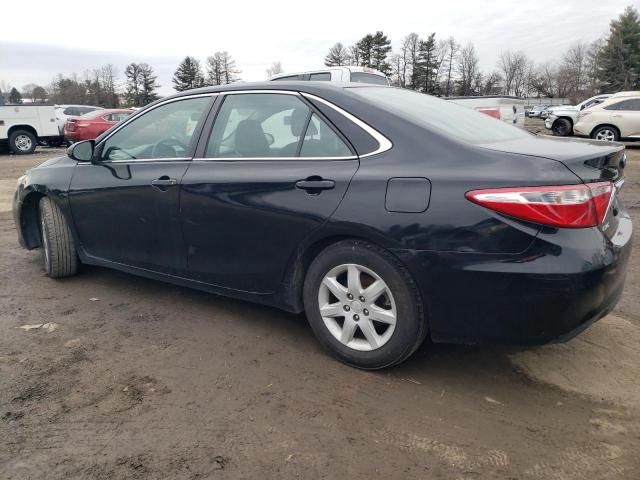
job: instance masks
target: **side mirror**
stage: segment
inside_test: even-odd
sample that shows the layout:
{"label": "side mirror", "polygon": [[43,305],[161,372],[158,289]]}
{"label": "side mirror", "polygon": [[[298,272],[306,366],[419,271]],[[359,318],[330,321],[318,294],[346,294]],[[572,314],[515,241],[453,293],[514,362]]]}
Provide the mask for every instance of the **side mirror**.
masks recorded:
{"label": "side mirror", "polygon": [[94,140],[86,140],[74,144],[69,147],[67,151],[68,156],[77,161],[86,162],[90,162],[93,160],[94,152],[94,147],[95,143]]}

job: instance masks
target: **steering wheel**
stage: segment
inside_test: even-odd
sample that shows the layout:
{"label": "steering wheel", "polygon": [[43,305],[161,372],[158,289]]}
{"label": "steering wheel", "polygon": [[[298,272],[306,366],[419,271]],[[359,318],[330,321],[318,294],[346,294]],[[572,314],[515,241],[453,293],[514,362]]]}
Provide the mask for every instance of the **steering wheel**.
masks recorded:
{"label": "steering wheel", "polygon": [[187,149],[185,144],[181,141],[173,137],[170,138],[162,139],[153,145],[151,154],[151,158],[176,158],[177,154],[175,147],[180,147],[185,153]]}

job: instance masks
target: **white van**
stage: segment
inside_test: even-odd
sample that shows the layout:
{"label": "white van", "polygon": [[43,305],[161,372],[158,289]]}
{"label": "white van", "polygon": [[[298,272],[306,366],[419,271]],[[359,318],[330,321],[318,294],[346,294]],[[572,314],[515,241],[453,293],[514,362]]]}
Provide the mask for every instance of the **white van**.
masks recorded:
{"label": "white van", "polygon": [[56,119],[55,111],[53,106],[26,104],[6,105],[0,106],[0,143],[5,144],[16,154],[28,154],[33,152],[39,142],[60,142],[61,138]]}
{"label": "white van", "polygon": [[367,67],[347,66],[341,66],[339,67],[327,67],[322,69],[304,72],[288,73],[283,73],[272,76],[269,80],[272,81],[321,81],[344,82],[352,82],[385,85],[389,85],[390,83],[387,77],[381,72]]}
{"label": "white van", "polygon": [[519,127],[524,128],[525,118],[525,100],[512,96],[465,96],[463,97],[447,97],[445,99],[472,109],[479,111],[502,121]]}

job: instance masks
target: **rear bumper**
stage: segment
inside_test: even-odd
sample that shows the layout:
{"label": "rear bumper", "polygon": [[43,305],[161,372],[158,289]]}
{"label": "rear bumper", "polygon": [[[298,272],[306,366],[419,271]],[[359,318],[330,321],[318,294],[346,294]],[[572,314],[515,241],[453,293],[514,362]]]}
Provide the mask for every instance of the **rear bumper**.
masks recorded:
{"label": "rear bumper", "polygon": [[504,343],[522,345],[533,345],[568,340],[608,313],[614,308],[622,293],[631,246],[632,226],[629,217],[620,219],[617,233],[609,241],[599,228],[583,229],[549,229],[542,232],[525,252],[514,255],[432,252],[399,250],[395,252],[411,270],[423,295],[431,334],[434,341],[465,343]]}

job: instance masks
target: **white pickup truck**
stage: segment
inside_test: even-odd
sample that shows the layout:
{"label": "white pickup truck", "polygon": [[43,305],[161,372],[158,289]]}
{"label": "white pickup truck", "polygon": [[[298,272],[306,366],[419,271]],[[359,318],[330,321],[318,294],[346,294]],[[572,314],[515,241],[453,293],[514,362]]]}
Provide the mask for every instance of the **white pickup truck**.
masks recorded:
{"label": "white pickup truck", "polygon": [[61,137],[56,120],[54,106],[22,104],[20,105],[0,105],[0,145],[7,145],[16,154],[28,154],[34,151],[39,142],[55,143],[59,142]]}
{"label": "white pickup truck", "polygon": [[443,97],[445,99],[480,112],[512,125],[524,128],[525,116],[525,100],[512,96],[466,96],[462,97]]}

